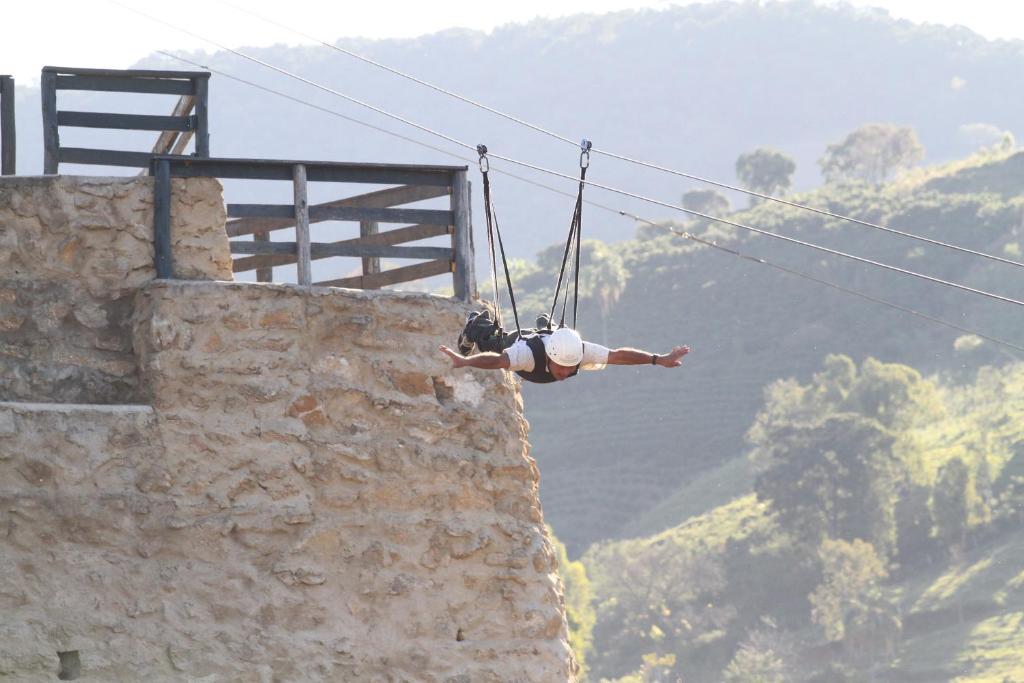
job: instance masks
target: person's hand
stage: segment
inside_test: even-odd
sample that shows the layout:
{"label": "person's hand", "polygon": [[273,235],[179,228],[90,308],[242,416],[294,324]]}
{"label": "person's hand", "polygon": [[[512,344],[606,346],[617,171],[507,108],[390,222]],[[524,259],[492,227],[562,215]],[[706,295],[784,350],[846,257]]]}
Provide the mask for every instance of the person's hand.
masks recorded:
{"label": "person's hand", "polygon": [[452,360],[453,366],[455,368],[465,367],[467,365],[465,357],[454,351],[446,346],[441,345],[440,350]]}
{"label": "person's hand", "polygon": [[679,367],[682,363],[682,359],[691,349],[687,346],[676,346],[667,354],[658,357],[657,364],[663,367]]}

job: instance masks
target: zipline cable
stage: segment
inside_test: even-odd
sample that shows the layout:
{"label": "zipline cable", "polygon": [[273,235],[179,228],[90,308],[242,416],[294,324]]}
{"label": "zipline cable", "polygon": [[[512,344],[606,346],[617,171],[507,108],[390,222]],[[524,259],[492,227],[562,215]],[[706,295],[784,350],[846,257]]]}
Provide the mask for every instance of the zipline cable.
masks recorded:
{"label": "zipline cable", "polygon": [[[693,174],[600,148],[594,147],[592,152],[633,164],[777,203],[824,216],[878,230],[1006,264],[1024,268],[1024,262],[976,250],[830,211]],[[221,0],[222,4],[315,42],[343,54],[490,113],[555,139],[576,146],[576,142],[567,137],[535,124],[434,84],[345,48],[330,43],[226,0]]]}
{"label": "zipline cable", "polygon": [[[974,335],[1013,350],[1024,353],[1024,347],[917,311],[897,304],[892,303],[802,272],[775,264],[759,257],[750,256],[716,243],[636,215],[592,200],[583,201],[596,208],[662,229],[720,251],[792,274],[874,303],[889,307],[955,330]],[[162,50],[158,50],[159,53],[188,64],[322,112],[408,142],[466,162],[474,161],[459,154],[409,137],[273,89]],[[570,193],[507,171],[493,168],[494,172],[547,191],[567,197],[574,197]]]}
{"label": "zipline cable", "polygon": [[[1019,300],[876,261],[746,225],[735,221],[702,213],[687,208],[588,180],[580,180],[587,185],[639,200],[753,232],[885,269],[993,299],[1024,307],[1024,301]],[[136,9],[124,5],[117,0],[108,0],[111,2],[166,26],[179,30],[193,37],[210,43],[224,50],[289,77],[324,91],[467,149],[476,151],[474,146],[380,108],[256,58]],[[489,156],[527,168],[567,179],[577,180],[571,176],[510,157],[492,153]]]}

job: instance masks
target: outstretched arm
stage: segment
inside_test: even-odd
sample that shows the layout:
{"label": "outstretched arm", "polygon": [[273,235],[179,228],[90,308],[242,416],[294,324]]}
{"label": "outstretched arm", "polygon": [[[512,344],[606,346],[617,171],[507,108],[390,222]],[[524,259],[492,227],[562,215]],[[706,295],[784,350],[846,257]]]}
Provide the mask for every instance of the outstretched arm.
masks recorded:
{"label": "outstretched arm", "polygon": [[687,346],[676,346],[668,353],[661,355],[630,348],[622,348],[609,351],[607,363],[611,365],[631,365],[652,364],[652,357],[655,364],[666,368],[677,367],[682,364],[682,359],[691,349]]}
{"label": "outstretched arm", "polygon": [[452,360],[454,368],[470,367],[482,369],[508,369],[510,366],[510,359],[506,354],[486,353],[479,353],[468,356],[464,356],[443,345],[439,349]]}

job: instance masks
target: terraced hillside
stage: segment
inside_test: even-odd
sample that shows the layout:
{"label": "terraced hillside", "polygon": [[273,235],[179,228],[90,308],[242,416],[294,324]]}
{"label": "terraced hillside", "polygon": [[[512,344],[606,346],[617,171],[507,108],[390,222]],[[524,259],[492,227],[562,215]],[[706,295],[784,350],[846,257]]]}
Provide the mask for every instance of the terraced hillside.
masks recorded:
{"label": "terraced hillside", "polygon": [[[909,364],[923,372],[968,373],[980,365],[1010,357],[992,344],[953,346],[960,333],[758,264],[668,236],[621,245],[631,277],[608,318],[609,344],[665,351],[673,344],[686,343],[694,348],[679,371],[641,366],[594,372],[555,388],[526,386],[524,392],[534,451],[543,472],[542,494],[546,515],[573,555],[595,540],[620,537],[642,517],[688,481],[744,453],[744,434],[762,401],[762,388],[780,377],[804,378],[830,352]],[[991,253],[1013,256],[1022,250],[1024,199],[1012,188],[1024,188],[1024,153],[918,172],[886,187],[826,187],[796,199]],[[712,226],[691,226],[734,248],[999,337],[1021,343],[1021,327],[1007,305],[763,237],[727,232]],[[943,278],[1010,295],[1024,291],[1024,280],[1019,269],[786,208],[762,206],[733,215],[735,220]],[[584,336],[600,337],[597,312],[584,309],[580,326]],[[668,516],[657,522],[666,526],[682,521]],[[647,534],[658,526],[642,526]]]}

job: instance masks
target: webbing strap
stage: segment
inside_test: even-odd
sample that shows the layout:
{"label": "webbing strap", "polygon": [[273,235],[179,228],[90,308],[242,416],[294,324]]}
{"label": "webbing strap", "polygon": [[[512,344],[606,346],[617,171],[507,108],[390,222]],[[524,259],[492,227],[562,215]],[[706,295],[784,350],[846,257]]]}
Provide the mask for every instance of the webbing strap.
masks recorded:
{"label": "webbing strap", "polygon": [[[580,261],[582,216],[583,193],[588,165],[583,164],[581,155],[581,169],[577,197],[567,239],[557,280],[549,318],[549,322],[554,319],[554,315],[562,288],[563,277],[565,281],[565,290],[559,326],[564,326],[568,299],[569,280],[565,277],[566,265],[574,269],[573,296],[574,301],[573,322],[572,328],[576,329],[577,323],[579,279]],[[573,260],[569,260],[570,253],[576,251]]]}
{"label": "webbing strap", "polygon": [[486,147],[482,145],[477,147],[480,154],[480,168],[482,176],[484,193],[485,214],[492,279],[494,291],[495,321],[500,329],[504,330],[501,316],[498,292],[495,241],[495,236],[500,253],[508,291],[517,331],[521,330],[510,274],[496,213],[491,200],[489,177],[489,165],[486,155]]}

